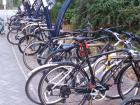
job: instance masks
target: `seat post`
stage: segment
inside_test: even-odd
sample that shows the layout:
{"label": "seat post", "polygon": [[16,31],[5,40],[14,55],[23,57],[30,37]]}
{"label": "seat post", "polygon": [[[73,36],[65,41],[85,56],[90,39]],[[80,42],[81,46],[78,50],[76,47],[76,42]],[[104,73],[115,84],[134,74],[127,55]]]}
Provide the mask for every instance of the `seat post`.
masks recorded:
{"label": "seat post", "polygon": [[87,64],[88,64],[89,69],[91,77],[90,79],[92,84],[94,85],[96,83],[94,74],[90,63],[89,58],[88,49],[87,49],[85,41],[82,41],[82,46],[84,50]]}

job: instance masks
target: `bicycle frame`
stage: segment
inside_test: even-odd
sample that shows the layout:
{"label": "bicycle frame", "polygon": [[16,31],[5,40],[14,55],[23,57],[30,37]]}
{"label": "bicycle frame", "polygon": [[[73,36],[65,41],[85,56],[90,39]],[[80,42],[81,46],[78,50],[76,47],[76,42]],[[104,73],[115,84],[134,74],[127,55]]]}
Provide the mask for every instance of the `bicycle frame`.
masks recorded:
{"label": "bicycle frame", "polygon": [[[86,46],[84,42],[81,44],[83,44],[84,52],[85,50],[86,54],[85,62],[87,62],[89,69],[91,77],[90,80],[92,81],[90,81],[92,85],[95,85],[96,83],[94,74],[90,63],[88,54]],[[119,49],[121,50],[110,51],[100,54],[96,55],[90,58],[96,58],[100,57],[104,55],[107,55],[112,53],[121,52],[123,51],[127,53],[129,57],[133,57],[131,55],[131,51],[130,53],[128,49]]]}

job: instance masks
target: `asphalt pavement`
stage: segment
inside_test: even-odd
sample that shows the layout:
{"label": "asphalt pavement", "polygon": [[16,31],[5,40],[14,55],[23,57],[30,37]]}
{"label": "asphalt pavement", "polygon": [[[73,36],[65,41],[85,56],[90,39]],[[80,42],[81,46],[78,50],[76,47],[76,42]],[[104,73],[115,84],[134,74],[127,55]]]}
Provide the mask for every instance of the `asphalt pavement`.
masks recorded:
{"label": "asphalt pavement", "polygon": [[29,101],[30,100],[26,97],[25,92],[25,85],[26,81],[25,77],[21,71],[19,66],[18,65],[17,61],[13,52],[13,48],[7,41],[4,36],[0,36],[0,105],[36,105]]}

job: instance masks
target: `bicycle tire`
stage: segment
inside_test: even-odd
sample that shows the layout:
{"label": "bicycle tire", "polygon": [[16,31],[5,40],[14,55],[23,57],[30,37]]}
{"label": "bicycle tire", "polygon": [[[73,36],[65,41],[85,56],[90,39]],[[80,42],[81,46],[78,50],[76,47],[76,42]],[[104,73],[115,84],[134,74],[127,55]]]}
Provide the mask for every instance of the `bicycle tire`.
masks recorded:
{"label": "bicycle tire", "polygon": [[123,100],[120,104],[121,105],[135,105],[136,102],[136,105],[140,105],[140,96],[132,96],[134,97],[127,98]]}
{"label": "bicycle tire", "polygon": [[[29,62],[28,61],[27,59],[29,59],[29,57],[33,57],[38,55],[35,54],[38,53],[42,48],[45,42],[43,41],[37,41],[39,42],[35,42],[28,45],[25,49],[23,55],[23,62],[25,65],[29,70],[33,70],[34,68],[30,66],[32,65],[29,64],[31,60],[31,58]],[[35,53],[30,52],[32,53],[29,54],[28,50],[27,52],[28,48],[31,48],[29,47],[35,44],[39,44],[38,45],[40,48],[40,50],[36,52],[35,50]],[[40,65],[37,66],[41,65],[37,62],[39,61],[36,62]]]}
{"label": "bicycle tire", "polygon": [[[30,85],[33,83],[31,83],[34,78],[36,78],[36,77],[39,73],[43,74],[44,70],[46,74],[49,70],[50,69],[56,66],[56,63],[55,65],[53,64],[54,65],[51,65],[47,66],[49,65],[44,65],[37,68],[31,71],[29,75],[28,79],[25,85],[25,91],[26,95],[31,102],[32,100],[32,102],[40,105],[42,103],[31,95],[33,94],[30,94],[30,90],[31,92],[30,87]],[[38,93],[38,92],[39,91],[35,92]],[[47,71],[45,70],[48,69]],[[37,88],[37,90],[38,90],[38,89]],[[37,96],[38,96],[38,95],[37,94]]]}
{"label": "bicycle tire", "polygon": [[[20,36],[20,38],[18,38],[18,35],[15,33],[18,33],[18,30],[12,29],[8,31],[10,32],[7,33],[7,39],[10,44],[14,45],[18,45],[19,41],[19,39],[25,35]],[[12,35],[12,31],[17,31],[13,34]]]}
{"label": "bicycle tire", "polygon": [[[104,75],[100,74],[100,75],[98,73],[97,76],[99,76],[101,83],[104,83],[105,81],[107,77],[108,79],[108,76],[110,76],[109,80],[106,81],[107,82],[109,82],[110,83],[109,81],[111,81],[111,86],[112,89],[113,89],[113,93],[112,92],[112,91],[110,93],[110,89],[108,90],[106,94],[106,98],[111,99],[116,99],[120,98],[120,94],[119,96],[118,92],[114,91],[118,89],[114,89],[113,88],[117,88],[115,86],[117,82],[116,83],[117,77],[117,75],[119,71],[118,66],[116,68],[116,65],[112,67],[108,70],[106,72],[105,69],[106,69],[106,65],[105,67],[106,64],[105,63],[107,59],[107,57],[105,56],[103,56],[101,57],[95,61],[95,64],[93,68],[94,68],[95,73],[97,72],[95,71],[101,69],[103,70],[99,72],[103,73],[105,70],[105,73],[106,74],[102,74]],[[105,66],[101,66],[100,63],[103,65]],[[113,72],[116,74],[112,75]],[[114,71],[116,69],[118,70],[116,71],[114,72]],[[111,61],[113,62],[109,62],[112,63],[115,61]],[[113,71],[112,73],[112,71],[113,69]],[[112,59],[113,60],[113,57]],[[100,68],[97,68],[98,67]],[[101,76],[102,75],[102,77]]]}
{"label": "bicycle tire", "polygon": [[[135,84],[134,85],[134,86],[131,86],[131,87],[127,84],[123,85],[129,87],[131,88],[129,89],[128,90],[123,92],[122,88],[123,90],[123,87],[121,87],[122,82],[124,81],[123,78],[125,72],[129,70],[129,67],[131,67],[131,63],[129,63],[123,67],[120,71],[118,75],[117,84],[117,86],[118,92],[121,98],[122,99],[126,98],[126,94],[127,96],[132,90],[133,92],[133,90],[135,87]],[[134,96],[135,95],[136,95],[138,91],[136,88]],[[137,77],[133,79],[135,79],[139,80],[137,79],[140,77],[134,76]],[[130,70],[134,70],[132,69],[134,68],[130,69]],[[129,79],[127,78],[126,78],[127,80]],[[131,81],[128,82],[131,83]],[[134,84],[135,82],[134,80]],[[134,72],[134,74],[135,74],[135,73]],[[128,85],[129,86],[127,86],[127,85]],[[126,87],[125,88],[126,90]]]}
{"label": "bicycle tire", "polygon": [[[19,40],[18,46],[19,50],[23,55],[25,49],[28,45],[35,41],[41,41],[41,40],[38,36],[32,35],[27,35],[23,37]],[[40,47],[33,53],[29,55],[34,55],[35,54],[39,51],[41,47]],[[22,48],[22,45],[26,40],[28,42],[24,44],[27,44],[25,45],[23,47],[25,46],[25,48]],[[33,38],[33,40],[29,40],[32,38]]]}
{"label": "bicycle tire", "polygon": [[[110,82],[110,81],[113,82],[113,84],[111,84],[111,87],[114,85],[114,88],[117,87],[116,85],[117,85],[117,82],[116,81],[117,81],[117,75],[112,75],[111,69],[113,69],[116,68],[116,66],[113,67],[111,69],[106,72],[102,78],[101,83],[104,83],[104,82],[108,76],[108,75],[111,76],[108,81],[106,81],[107,83]],[[118,93],[117,89],[113,90],[113,95],[109,95],[108,92],[110,92],[110,89],[107,91],[107,93],[106,93],[106,98],[108,98],[108,99],[119,99],[120,97],[119,93]],[[112,94],[112,91],[111,91],[111,94]],[[117,91],[117,94],[116,91]],[[115,95],[114,94],[115,93]],[[111,75],[112,75],[112,76]],[[110,88],[110,87],[109,88]]]}

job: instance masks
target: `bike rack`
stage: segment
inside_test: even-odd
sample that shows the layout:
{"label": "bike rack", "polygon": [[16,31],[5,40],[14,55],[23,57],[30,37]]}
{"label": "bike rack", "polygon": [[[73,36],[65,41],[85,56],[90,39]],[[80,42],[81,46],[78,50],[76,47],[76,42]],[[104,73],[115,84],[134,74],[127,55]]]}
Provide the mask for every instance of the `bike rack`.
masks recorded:
{"label": "bike rack", "polygon": [[[56,20],[55,27],[54,26],[54,31],[51,31],[51,37],[55,37],[59,36],[60,32],[60,28],[62,24],[64,17],[64,16],[70,5],[72,1],[73,0],[65,0],[61,8],[58,13]],[[44,6],[44,11],[47,24],[48,29],[52,29],[52,25],[51,21],[50,12],[48,8],[48,6],[46,6],[45,8]]]}
{"label": "bike rack", "polygon": [[60,10],[59,11],[55,25],[55,30],[53,35],[52,36],[54,37],[59,36],[60,32],[60,28],[62,24],[62,22],[64,18],[64,16],[67,11],[69,7],[72,2],[72,0],[65,0]]}
{"label": "bike rack", "polygon": [[33,11],[35,11],[34,14],[35,12],[34,17],[34,18],[38,18],[39,17],[39,13],[41,8],[43,4],[41,1],[42,0],[37,0],[33,3],[32,8],[33,9],[37,9]]}
{"label": "bike rack", "polygon": [[32,14],[31,13],[31,9],[30,8],[31,6],[28,1],[22,0],[22,3],[25,8],[25,12],[26,11],[29,18],[31,18]]}

